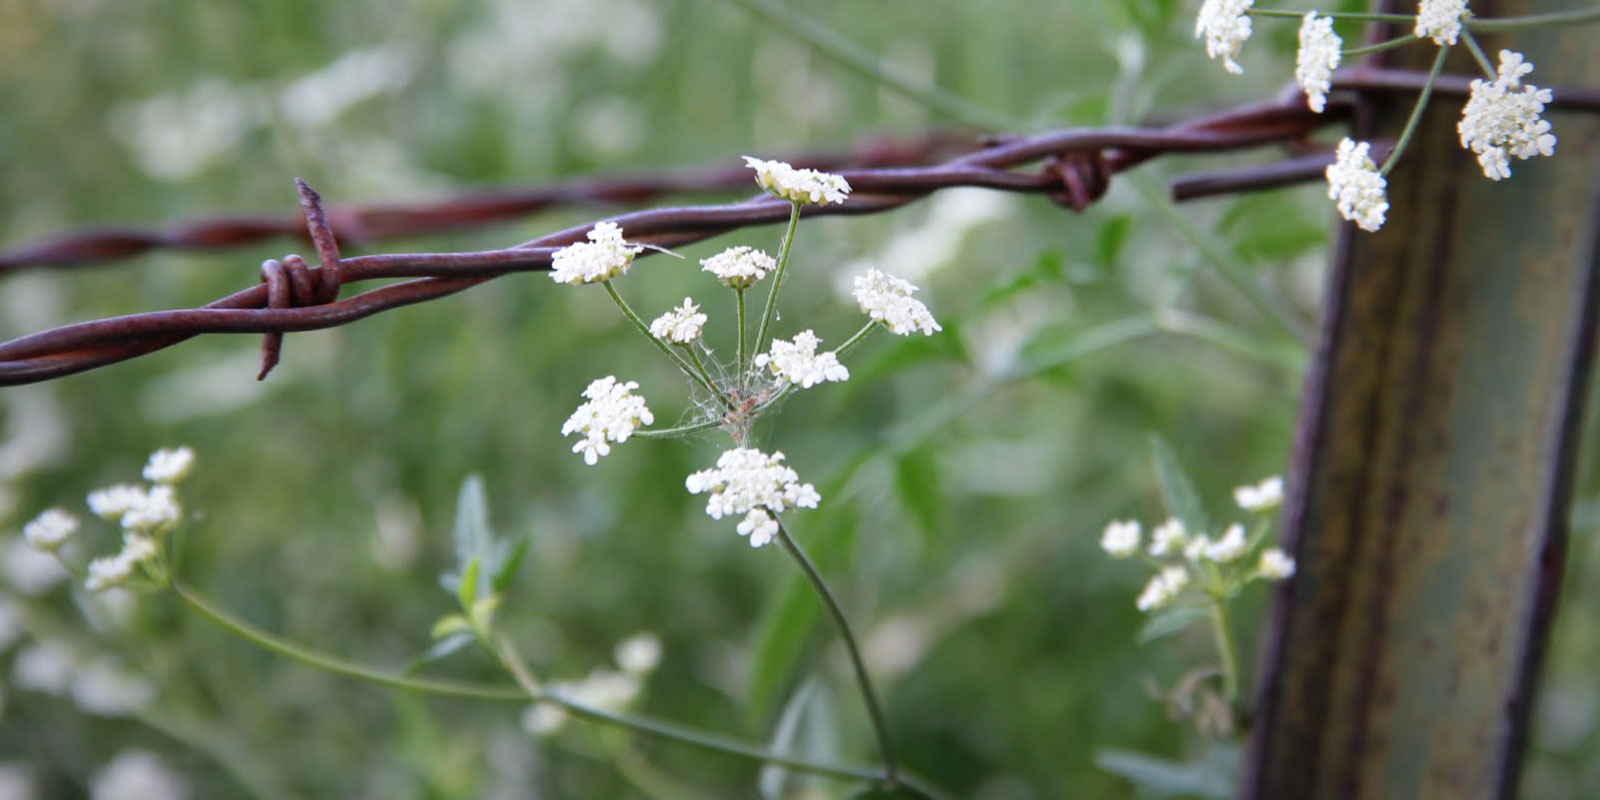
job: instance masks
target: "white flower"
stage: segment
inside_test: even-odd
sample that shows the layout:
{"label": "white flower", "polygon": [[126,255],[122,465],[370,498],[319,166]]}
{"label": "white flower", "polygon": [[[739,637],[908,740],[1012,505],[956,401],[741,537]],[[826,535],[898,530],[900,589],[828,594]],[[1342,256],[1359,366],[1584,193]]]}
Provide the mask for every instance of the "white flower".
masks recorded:
{"label": "white flower", "polygon": [[154,754],[140,750],[129,750],[121,753],[111,762],[96,773],[91,784],[91,800],[186,800],[191,790],[181,775],[172,771]]}
{"label": "white flower", "polygon": [[1148,552],[1151,556],[1158,557],[1177,552],[1184,547],[1187,541],[1187,531],[1182,521],[1175,518],[1170,518],[1152,531],[1151,544]]}
{"label": "white flower", "polygon": [[110,521],[117,521],[126,513],[135,508],[142,507],[146,501],[146,491],[138,486],[121,484],[93,491],[87,497],[87,503],[92,513]]}
{"label": "white flower", "polygon": [[1221,538],[1215,542],[1211,543],[1205,548],[1204,555],[1207,559],[1219,563],[1227,563],[1236,560],[1245,554],[1247,547],[1247,542],[1243,525],[1233,524],[1228,527]]}
{"label": "white flower", "polygon": [[1258,573],[1263,577],[1270,580],[1282,580],[1293,576],[1296,570],[1295,560],[1284,553],[1281,549],[1274,547],[1262,552],[1258,566]]}
{"label": "white flower", "polygon": [[708,318],[705,314],[699,312],[699,306],[693,303],[691,298],[686,297],[682,305],[658,317],[650,324],[649,329],[653,336],[677,344],[689,344],[700,337],[702,328]]}
{"label": "white flower", "polygon": [[1213,547],[1214,543],[1210,537],[1205,535],[1197,535],[1188,541],[1183,549],[1184,558],[1191,562],[1197,562],[1206,557],[1206,553]]}
{"label": "white flower", "polygon": [[1509,161],[1512,156],[1525,160],[1536,155],[1551,156],[1557,140],[1550,132],[1551,124],[1539,116],[1553,96],[1551,90],[1522,84],[1521,78],[1533,70],[1520,53],[1502,49],[1499,54],[1498,76],[1492,83],[1478,78],[1471,83],[1471,93],[1458,126],[1461,144],[1475,153],[1486,177],[1495,180],[1510,177]]}
{"label": "white flower", "polygon": [[36,550],[20,539],[10,539],[0,551],[0,570],[8,587],[27,595],[40,595],[71,576],[56,556]]}
{"label": "white flower", "polygon": [[776,261],[763,251],[745,246],[738,246],[726,250],[710,258],[701,260],[702,270],[713,274],[726,286],[736,289],[747,288],[763,278],[767,273],[776,270]]}
{"label": "white flower", "polygon": [[565,709],[553,703],[538,703],[528,706],[522,716],[521,720],[523,728],[533,735],[542,737],[551,735],[559,730],[564,724],[568,717]]}
{"label": "white flower", "polygon": [[1123,558],[1134,554],[1140,546],[1141,530],[1140,522],[1134,521],[1112,521],[1105,529],[1100,543],[1103,550],[1112,556],[1118,558]]}
{"label": "white flower", "polygon": [[175,484],[181,481],[190,473],[194,460],[194,451],[185,445],[174,449],[160,449],[152,454],[142,473],[145,480],[158,484]]}
{"label": "white flower", "polygon": [[1309,109],[1321,114],[1325,109],[1326,95],[1331,86],[1331,76],[1340,64],[1342,41],[1333,29],[1332,17],[1318,17],[1314,11],[1304,16],[1299,33],[1299,45],[1296,58],[1295,78],[1305,92]]}
{"label": "white flower", "polygon": [[581,681],[560,681],[551,683],[547,689],[550,693],[562,699],[584,706],[612,712],[620,711],[636,698],[642,687],[638,677],[627,673],[597,668]]}
{"label": "white flower", "polygon": [[662,645],[658,637],[648,632],[640,632],[618,643],[614,651],[614,660],[625,673],[636,675],[643,675],[652,671],[659,665],[662,655]]}
{"label": "white flower", "polygon": [[639,387],[636,382],[619,383],[613,375],[592,382],[581,395],[589,400],[579,406],[563,425],[562,432],[564,437],[578,431],[585,437],[572,447],[572,452],[582,453],[587,464],[595,465],[600,457],[610,453],[609,442],[625,442],[639,425],[652,423],[654,419],[643,398],[631,392]]}
{"label": "white flower", "polygon": [[1237,504],[1243,510],[1255,512],[1267,511],[1281,505],[1283,498],[1283,479],[1279,476],[1271,476],[1254,485],[1237,486],[1232,492]]}
{"label": "white flower", "polygon": [[914,284],[870,268],[867,273],[854,279],[854,296],[861,310],[872,319],[884,324],[893,334],[907,335],[918,329],[930,337],[933,332],[942,330],[925,305],[911,296],[919,290]]}
{"label": "white flower", "polygon": [[768,193],[792,203],[807,203],[814,204],[843,203],[852,189],[842,176],[808,169],[797,169],[782,161],[770,161],[744,156],[745,163],[756,172],[756,182]]}
{"label": "white flower", "polygon": [[73,675],[79,664],[71,649],[53,640],[46,640],[20,650],[12,665],[12,681],[17,687],[25,690],[51,694],[65,694],[69,689]]}
{"label": "white flower", "polygon": [[1158,609],[1168,604],[1178,596],[1189,581],[1188,571],[1179,565],[1164,569],[1150,580],[1136,600],[1136,607],[1141,611],[1149,611]]}
{"label": "white flower", "polygon": [[150,532],[162,530],[176,523],[181,516],[181,510],[177,502],[173,487],[168,485],[156,485],[143,494],[143,502],[125,512],[120,519],[123,527],[127,531]]}
{"label": "white flower", "polygon": [[85,712],[102,716],[118,716],[126,714],[150,702],[156,695],[155,688],[142,678],[127,671],[114,659],[103,657],[92,662],[77,672],[73,679],[71,690],[72,697],[79,709]]}
{"label": "white flower", "polygon": [[[738,514],[746,515],[738,527],[739,534],[750,536],[752,546],[760,546],[777,533],[777,524],[767,512],[776,514],[793,507],[815,508],[821,499],[813,485],[800,483],[796,471],[782,464],[785,456],[780,451],[769,455],[752,448],[733,448],[722,453],[715,468],[696,472],[686,478],[686,488],[692,494],[710,493],[705,513],[715,519]],[[766,519],[765,523],[753,518],[757,514]]]}
{"label": "white flower", "polygon": [[52,552],[59,548],[78,528],[78,519],[57,507],[45,511],[24,526],[23,533],[24,539],[29,546],[41,552]]}
{"label": "white flower", "polygon": [[600,222],[587,235],[590,241],[571,244],[557,251],[553,256],[551,277],[554,281],[576,286],[610,279],[626,273],[635,255],[644,249],[639,246],[629,247],[623,238],[621,228],[613,222]]}
{"label": "white flower", "polygon": [[153,540],[137,532],[125,532],[123,549],[115,555],[93,559],[89,564],[85,588],[93,593],[126,583],[140,563],[157,556],[158,550]]}
{"label": "white flower", "polygon": [[1467,0],[1420,0],[1414,32],[1418,38],[1431,38],[1438,45],[1455,45],[1462,27],[1461,22],[1466,13]]}
{"label": "white flower", "polygon": [[805,330],[795,336],[792,341],[774,339],[770,345],[770,352],[756,356],[753,363],[757,369],[769,368],[774,376],[780,380],[807,389],[824,381],[841,382],[849,378],[848,369],[840,363],[835,352],[816,353],[816,349],[822,341],[810,330]]}
{"label": "white flower", "polygon": [[1386,181],[1368,155],[1369,144],[1345,138],[1340,142],[1335,163],[1326,169],[1326,176],[1329,183],[1328,198],[1336,200],[1340,215],[1368,231],[1377,231],[1382,226],[1389,205],[1385,198]]}
{"label": "white flower", "polygon": [[1195,30],[1195,38],[1205,37],[1208,57],[1215,59],[1222,56],[1225,70],[1233,74],[1242,74],[1242,67],[1235,61],[1235,57],[1252,32],[1252,23],[1247,11],[1253,6],[1253,0],[1205,0],[1198,14]]}

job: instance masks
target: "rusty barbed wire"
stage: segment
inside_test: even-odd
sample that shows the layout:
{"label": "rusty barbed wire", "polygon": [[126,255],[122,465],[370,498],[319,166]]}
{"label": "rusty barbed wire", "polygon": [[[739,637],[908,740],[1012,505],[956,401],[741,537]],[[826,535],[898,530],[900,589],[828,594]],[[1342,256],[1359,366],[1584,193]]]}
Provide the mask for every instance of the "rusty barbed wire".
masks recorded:
{"label": "rusty barbed wire", "polygon": [[[680,170],[629,172],[537,186],[470,192],[439,201],[336,206],[324,209],[331,228],[344,242],[360,244],[496,224],[559,207],[636,205],[669,196],[744,190],[749,184],[749,171],[735,162]],[[0,251],[0,276],[28,268],[98,265],[163,249],[214,250],[238,247],[270,239],[293,237],[309,242],[303,217],[279,215],[222,215],[153,227],[116,226],[74,231]],[[830,171],[848,167],[916,166],[978,148],[976,137],[953,132],[939,132],[918,138],[869,137],[845,151],[798,154],[785,159],[798,166]]]}
{"label": "rusty barbed wire", "polygon": [[[0,343],[0,386],[36,382],[104,366],[168,347],[203,333],[263,333],[262,378],[279,358],[283,333],[340,326],[386,310],[447,296],[508,273],[547,269],[555,250],[584,238],[593,223],[561,230],[506,249],[455,253],[401,253],[342,257],[321,201],[303,182],[297,182],[304,221],[321,263],[314,269],[297,255],[263,263],[262,283],[195,309],[148,312],[66,325]],[[1179,196],[1193,197],[1310,179],[1319,175],[1313,156],[1304,156],[1309,134],[1320,126],[1344,120],[1349,102],[1331,101],[1326,114],[1311,113],[1296,95],[1252,104],[1160,127],[1064,130],[1027,137],[995,137],[979,150],[933,165],[839,170],[855,189],[845,204],[804,208],[804,216],[870,214],[900,207],[942,189],[967,186],[1043,195],[1059,205],[1081,211],[1104,194],[1114,174],[1164,154],[1215,152],[1284,143],[1297,158],[1285,163],[1253,166],[1174,184]],[[746,227],[786,221],[790,204],[762,194],[737,203],[640,210],[611,217],[635,241],[669,249]],[[1407,91],[1413,76],[1394,70],[1362,70],[1335,85],[1345,89]],[[1586,111],[1600,110],[1600,91],[1559,89],[1552,107]],[[336,296],[346,282],[412,277],[341,300]],[[1445,94],[1465,93],[1466,81],[1452,78],[1435,89]],[[1037,173],[1013,171],[1042,161]]]}

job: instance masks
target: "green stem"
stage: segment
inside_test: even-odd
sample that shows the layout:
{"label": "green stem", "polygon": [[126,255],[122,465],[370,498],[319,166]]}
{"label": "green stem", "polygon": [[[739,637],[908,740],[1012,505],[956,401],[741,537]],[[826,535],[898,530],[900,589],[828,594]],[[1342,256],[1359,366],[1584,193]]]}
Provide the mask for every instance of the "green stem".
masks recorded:
{"label": "green stem", "polygon": [[[1329,17],[1336,19],[1349,20],[1383,22],[1415,22],[1415,16],[1402,14],[1353,12],[1327,12],[1317,11],[1318,16]],[[1253,9],[1246,9],[1249,15],[1268,17],[1302,19],[1307,12],[1290,10],[1274,9]]]}
{"label": "green stem", "polygon": [[783,279],[785,275],[800,214],[801,204],[795,201],[791,206],[791,212],[784,237],[781,243],[777,266],[754,344],[755,351],[760,353],[765,347],[769,328],[776,309],[776,299]]}
{"label": "green stem", "polygon": [[819,571],[782,524],[774,517],[777,527],[779,541],[800,568],[829,613],[845,645],[851,661],[856,681],[876,734],[881,757],[885,764],[884,782],[892,787],[899,781],[893,747],[886,721],[855,639],[852,629],[841,608]]}
{"label": "green stem", "polygon": [[1015,130],[1018,126],[1014,121],[937,87],[919,85],[881,69],[876,54],[865,50],[837,32],[790,8],[771,0],[729,0],[786,34],[801,40],[826,57],[872,82],[889,89],[931,110],[976,128],[996,130]]}
{"label": "green stem", "polygon": [[[1429,100],[1433,88],[1451,49],[1450,45],[1444,45],[1439,48],[1426,82],[1396,144],[1378,172],[1386,177],[1397,163],[1413,136]],[[1465,34],[1470,39],[1471,34]]]}
{"label": "green stem", "polygon": [[1237,658],[1234,647],[1232,630],[1225,607],[1221,600],[1213,598],[1209,602],[1214,637],[1221,661],[1224,697],[1230,706],[1236,705],[1239,695],[1239,679]]}
{"label": "green stem", "polygon": [[1418,41],[1418,37],[1413,33],[1393,39],[1367,46],[1341,50],[1341,57],[1345,58],[1381,52],[1400,47]]}
{"label": "green stem", "polygon": [[716,385],[715,383],[699,358],[697,353],[693,350],[691,345],[679,345],[687,354],[690,361],[700,378],[703,385],[710,386]]}
{"label": "green stem", "polygon": [[[734,739],[652,718],[617,714],[579,704],[556,695],[528,690],[525,685],[505,688],[445,680],[408,677],[386,672],[308,649],[267,632],[224,611],[176,580],[171,589],[185,604],[220,626],[261,648],[302,664],[341,676],[388,688],[458,698],[520,703],[547,702],[561,706],[573,716],[620,727],[759,763],[779,765],[793,770],[839,778],[885,782],[891,773],[887,768],[828,764],[789,758]],[[517,658],[515,670],[507,663],[508,670],[521,681],[537,686],[526,666]]]}
{"label": "green stem", "polygon": [[645,323],[620,295],[608,279],[601,283],[615,303],[625,316],[635,327],[643,335],[687,375],[705,388],[725,406],[732,408],[731,401],[725,396],[707,379],[696,373],[693,367],[680,356],[673,352],[668,344],[652,334]]}
{"label": "green stem", "polygon": [[879,324],[875,321],[870,321],[860,329],[849,339],[839,347],[835,351],[838,356],[842,357],[864,340],[867,335]]}
{"label": "green stem", "polygon": [[746,319],[745,288],[734,289],[736,296],[738,333],[737,342],[737,379],[740,389],[744,388],[746,384],[747,353],[746,348],[747,324]]}
{"label": "green stem", "polygon": [[1466,45],[1476,61],[1487,77],[1492,81],[1498,77],[1498,73],[1495,67],[1489,60],[1470,30],[1462,30],[1462,37]]}
{"label": "green stem", "polygon": [[1469,18],[1464,21],[1464,26],[1472,30],[1489,31],[1497,31],[1556,24],[1574,24],[1600,21],[1600,5],[1592,8],[1514,17],[1493,18],[1485,19]]}

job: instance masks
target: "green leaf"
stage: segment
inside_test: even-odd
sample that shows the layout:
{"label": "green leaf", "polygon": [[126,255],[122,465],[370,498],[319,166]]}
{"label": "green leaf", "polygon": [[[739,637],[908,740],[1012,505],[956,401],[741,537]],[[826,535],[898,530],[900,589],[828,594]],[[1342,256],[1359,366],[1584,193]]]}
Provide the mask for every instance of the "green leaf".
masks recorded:
{"label": "green leaf", "polygon": [[941,475],[933,448],[919,447],[902,454],[895,462],[895,485],[901,504],[927,537],[935,537],[941,529],[940,521],[943,517],[943,494],[941,490]]}
{"label": "green leaf", "polygon": [[506,592],[515,576],[516,571],[525,557],[531,544],[531,537],[523,536],[518,538],[509,555],[494,574],[491,586],[491,592],[496,595],[501,595]]}
{"label": "green leaf", "polygon": [[1122,250],[1132,232],[1132,215],[1124,213],[1113,216],[1104,223],[1097,232],[1095,243],[1095,259],[1098,264],[1109,269],[1115,267]]}
{"label": "green leaf", "polygon": [[[441,575],[440,583],[446,590],[461,596],[462,571],[474,560],[488,567],[491,574],[497,571],[493,568],[499,564],[499,552],[489,527],[486,495],[481,477],[473,473],[465,479],[459,491],[455,521],[452,533],[456,557],[456,571]],[[481,592],[480,587],[469,585],[470,596],[475,597]],[[463,603],[464,609],[471,603]]]}
{"label": "green leaf", "polygon": [[430,630],[430,638],[437,639],[464,631],[470,633],[471,623],[465,615],[459,614],[449,614],[436,621]]}
{"label": "green leaf", "polygon": [[[815,681],[806,681],[791,697],[779,716],[769,748],[771,752],[784,757],[795,756],[795,741],[800,729],[800,723],[816,687]],[[762,767],[758,779],[758,789],[764,800],[779,800],[783,795],[783,787],[789,771],[781,765],[770,764]]]}
{"label": "green leaf", "polygon": [[[410,674],[460,651],[475,640],[474,634],[469,630],[462,628],[441,637],[424,653],[405,666],[404,673]],[[453,615],[464,627],[467,621],[458,615]],[[437,623],[435,629],[436,633],[438,629]]]}
{"label": "green leaf", "polygon": [[1150,435],[1151,452],[1164,500],[1170,513],[1183,522],[1191,533],[1201,533],[1208,529],[1208,518],[1199,497],[1187,473],[1168,444],[1157,433]]}
{"label": "green leaf", "polygon": [[1146,313],[1090,327],[1063,332],[1058,329],[1042,332],[1024,347],[1012,372],[1017,377],[1028,377],[1059,367],[1076,360],[1156,333],[1158,329]]}
{"label": "green leaf", "polygon": [[473,604],[469,612],[470,619],[477,630],[488,630],[494,613],[501,604],[501,596],[490,594],[478,598]]}
{"label": "green leaf", "polygon": [[1094,762],[1100,769],[1127,779],[1145,791],[1158,797],[1195,796],[1209,800],[1227,800],[1233,796],[1235,771],[1238,759],[1237,748],[1218,745],[1202,759],[1190,762],[1178,762],[1130,751],[1111,749],[1101,749],[1095,753]]}
{"label": "green leaf", "polygon": [[462,609],[470,613],[474,609],[477,588],[479,583],[478,576],[480,561],[478,557],[473,557],[468,562],[457,587],[457,599]]}
{"label": "green leaf", "polygon": [[1187,628],[1194,623],[1207,618],[1207,612],[1203,609],[1186,606],[1177,606],[1160,611],[1150,616],[1137,635],[1136,640],[1138,644],[1143,645],[1177,633]]}

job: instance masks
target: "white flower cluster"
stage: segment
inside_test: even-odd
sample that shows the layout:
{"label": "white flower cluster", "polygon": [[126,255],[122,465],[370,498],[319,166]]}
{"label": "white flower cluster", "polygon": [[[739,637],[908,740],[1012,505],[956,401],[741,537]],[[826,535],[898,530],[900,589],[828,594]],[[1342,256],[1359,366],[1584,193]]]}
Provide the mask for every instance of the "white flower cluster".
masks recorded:
{"label": "white flower cluster", "polygon": [[130,531],[123,534],[123,548],[116,555],[97,558],[88,564],[88,577],[85,582],[85,588],[94,593],[126,583],[139,565],[157,556],[158,550],[154,540],[147,535]]}
{"label": "white flower cluster", "polygon": [[1257,484],[1236,487],[1233,492],[1234,499],[1240,508],[1247,511],[1258,512],[1268,511],[1282,504],[1284,493],[1283,479],[1279,476],[1270,476]]}
{"label": "white flower cluster", "polygon": [[716,276],[724,285],[734,289],[745,289],[762,279],[767,273],[776,270],[776,262],[774,258],[760,250],[746,246],[736,246],[725,250],[709,258],[701,260],[702,271],[709,272]]}
{"label": "white flower cluster", "polygon": [[1421,0],[1418,7],[1414,32],[1418,38],[1430,38],[1438,45],[1456,45],[1461,30],[1463,18],[1467,15],[1466,0]]}
{"label": "white flower cluster", "polygon": [[1512,156],[1524,160],[1537,155],[1552,156],[1556,141],[1549,122],[1541,118],[1545,105],[1553,100],[1551,90],[1523,84],[1520,79],[1534,70],[1519,52],[1503,50],[1499,52],[1498,76],[1493,82],[1477,79],[1472,82],[1470,96],[1458,125],[1461,145],[1475,153],[1486,177],[1497,181],[1511,176],[1509,161]]}
{"label": "white flower cluster", "polygon": [[1315,112],[1322,113],[1326,105],[1326,93],[1331,87],[1331,76],[1340,64],[1342,41],[1333,29],[1333,19],[1329,17],[1320,17],[1314,12],[1305,14],[1298,36],[1299,43],[1296,59],[1295,78],[1306,95],[1309,108]]}
{"label": "white flower cluster", "polygon": [[563,437],[578,432],[585,437],[573,446],[572,452],[582,454],[586,463],[593,466],[611,450],[608,442],[624,443],[639,425],[652,423],[654,419],[643,398],[631,392],[639,387],[637,382],[619,383],[614,375],[592,381],[581,395],[589,400],[580,405],[562,426]]}
{"label": "white flower cluster", "polygon": [[757,355],[753,361],[756,369],[769,368],[774,377],[790,385],[808,388],[823,382],[842,382],[849,378],[848,369],[839,361],[836,352],[816,353],[821,341],[811,330],[805,330],[796,335],[792,341],[774,339],[770,346],[770,352]]}
{"label": "white flower cluster", "polygon": [[602,222],[596,224],[587,234],[589,241],[575,243],[559,249],[552,258],[551,280],[575,286],[609,280],[627,272],[634,258],[643,248],[639,246],[628,246],[622,236],[621,228],[613,222]]}
{"label": "white flower cluster", "polygon": [[657,338],[676,344],[688,344],[700,338],[702,329],[708,318],[706,314],[699,312],[699,306],[693,303],[691,298],[686,297],[682,305],[663,314],[652,322],[649,327],[651,334]]}
{"label": "white flower cluster", "polygon": [[[1201,533],[1191,533],[1180,519],[1170,518],[1154,529],[1146,552],[1158,570],[1137,598],[1136,605],[1140,611],[1152,611],[1172,604],[1192,582],[1197,582],[1210,597],[1229,597],[1247,582],[1258,579],[1272,581],[1287,579],[1295,573],[1295,561],[1277,547],[1261,550],[1256,564],[1252,567],[1245,561],[1258,546],[1266,531],[1264,519],[1253,538],[1241,523],[1231,524],[1215,539]],[[1119,520],[1108,523],[1101,536],[1100,547],[1111,556],[1120,559],[1140,554],[1142,531],[1139,521]],[[1282,502],[1282,480],[1274,475],[1257,484],[1237,487],[1233,494],[1242,509],[1260,513],[1275,507]]]}
{"label": "white flower cluster", "polygon": [[145,480],[156,484],[171,485],[181,482],[189,473],[193,465],[195,456],[193,450],[185,445],[176,448],[160,449],[151,455],[142,473]]}
{"label": "white flower cluster", "polygon": [[[546,691],[556,698],[589,708],[614,713],[622,711],[638,697],[648,676],[660,663],[662,648],[660,640],[652,633],[642,632],[616,644],[614,658],[619,669],[596,668],[581,680],[555,681],[548,684]],[[564,724],[568,715],[565,708],[554,702],[541,702],[529,706],[524,713],[522,723],[526,731],[537,736],[548,736],[559,730]]]}
{"label": "white flower cluster", "polygon": [[78,529],[79,523],[76,517],[58,508],[53,508],[45,511],[24,526],[23,535],[27,545],[41,552],[54,552]]}
{"label": "white flower cluster", "polygon": [[909,282],[870,268],[867,273],[854,279],[854,295],[863,313],[884,325],[894,334],[907,335],[917,330],[928,336],[942,329],[924,304],[911,296],[919,289]]}
{"label": "white flower cluster", "polygon": [[1335,163],[1329,166],[1325,173],[1329,184],[1328,197],[1334,200],[1342,217],[1355,223],[1364,230],[1376,231],[1383,225],[1388,207],[1385,192],[1387,183],[1368,154],[1370,146],[1367,142],[1357,143],[1345,137],[1338,147]]}
{"label": "white flower cluster", "polygon": [[1204,0],[1198,15],[1194,34],[1195,38],[1204,38],[1208,56],[1213,59],[1223,57],[1225,70],[1233,74],[1242,74],[1242,68],[1235,59],[1243,44],[1252,34],[1252,22],[1248,14],[1254,0]]}
{"label": "white flower cluster", "polygon": [[749,537],[752,548],[762,546],[776,536],[779,527],[774,515],[793,507],[815,508],[821,499],[813,485],[800,483],[796,471],[782,464],[785,454],[778,452],[768,455],[754,448],[733,448],[722,453],[715,468],[696,472],[686,478],[686,488],[692,494],[710,493],[705,513],[718,520],[728,515],[745,514],[737,528],[738,534]]}
{"label": "white flower cluster", "polygon": [[745,164],[756,172],[756,182],[769,194],[796,204],[814,204],[843,203],[852,189],[842,176],[808,169],[798,169],[785,162],[773,160],[765,160],[744,156]]}

